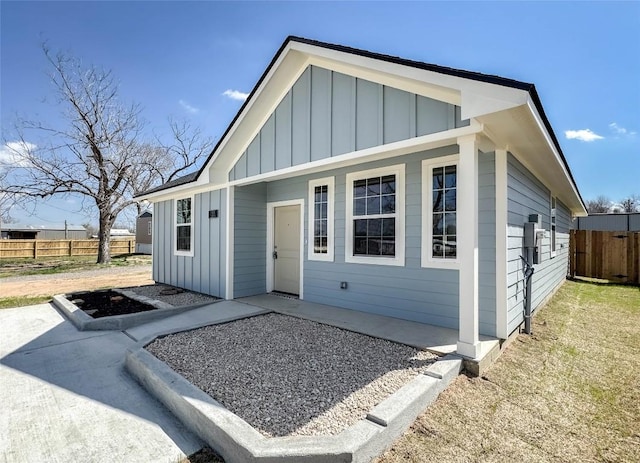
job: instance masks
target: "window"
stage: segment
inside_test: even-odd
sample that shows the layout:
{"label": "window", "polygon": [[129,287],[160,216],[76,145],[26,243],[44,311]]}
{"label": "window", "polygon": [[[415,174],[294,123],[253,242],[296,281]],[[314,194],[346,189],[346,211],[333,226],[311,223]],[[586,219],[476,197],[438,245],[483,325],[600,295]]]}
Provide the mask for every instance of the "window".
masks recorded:
{"label": "window", "polygon": [[175,254],[180,255],[193,256],[193,235],[192,231],[193,221],[192,209],[193,205],[193,197],[175,200],[175,226],[176,230],[175,239]]}
{"label": "window", "polygon": [[347,216],[345,247],[345,262],[389,265],[404,265],[404,164],[391,167],[371,170],[363,172],[347,174],[346,178]]}
{"label": "window", "polygon": [[550,219],[551,237],[551,257],[556,257],[556,197],[551,196],[551,202]]}
{"label": "window", "polygon": [[458,171],[457,156],[449,156],[440,158],[424,160],[422,164],[423,172],[423,207],[422,262],[423,267],[455,268],[458,262],[457,239],[458,207],[457,183]]}
{"label": "window", "polygon": [[151,219],[148,223],[148,235],[151,236],[152,234],[152,224]]}
{"label": "window", "polygon": [[333,211],[334,203],[334,177],[327,178],[313,180],[309,182],[309,210],[308,217],[309,221],[308,228],[309,235],[308,242],[308,260],[334,261],[334,215]]}

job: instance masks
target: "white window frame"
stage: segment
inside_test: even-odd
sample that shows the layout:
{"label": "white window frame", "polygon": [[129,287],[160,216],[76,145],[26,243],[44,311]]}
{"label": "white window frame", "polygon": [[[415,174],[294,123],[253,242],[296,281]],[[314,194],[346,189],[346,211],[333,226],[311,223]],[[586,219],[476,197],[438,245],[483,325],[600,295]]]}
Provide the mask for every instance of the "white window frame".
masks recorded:
{"label": "white window frame", "polygon": [[[456,259],[434,258],[432,254],[433,242],[433,188],[432,186],[433,170],[437,168],[455,165],[457,179],[459,179],[459,154],[427,159],[422,161],[422,232],[421,255],[421,266],[427,268],[459,269],[460,265],[460,257],[457,252]],[[456,196],[456,215],[459,210],[459,193]],[[458,216],[456,216],[457,220],[459,224]]]}
{"label": "white window frame", "polygon": [[[345,263],[351,263],[396,266],[405,266],[405,164],[399,164],[391,166],[350,173],[346,174],[346,203],[345,212],[346,216],[345,237]],[[382,176],[395,175],[396,179],[396,185],[395,202],[396,206],[395,217],[395,229],[396,233],[395,240],[395,257],[370,256],[353,256],[353,224],[354,220],[353,211],[353,181]]]}
{"label": "white window frame", "polygon": [[550,241],[549,245],[550,251],[550,257],[552,258],[557,255],[557,198],[550,193]]}
{"label": "white window frame", "polygon": [[148,228],[147,232],[148,236],[151,236],[152,234],[152,222],[151,218],[148,222]]}
{"label": "white window frame", "polygon": [[[325,261],[334,262],[334,188],[335,186],[334,177],[332,177],[310,180],[308,186],[308,260],[319,261]],[[316,253],[314,244],[315,234],[314,236],[315,224],[315,188],[321,186],[327,186],[327,253]]]}
{"label": "white window frame", "polygon": [[[195,199],[194,195],[175,198],[173,204],[173,245],[174,255],[178,256],[193,257],[194,255],[194,246],[195,224]],[[177,224],[177,204],[179,200],[191,199],[191,220],[190,224]],[[177,250],[177,230],[179,226],[191,226],[190,241],[190,251]]]}

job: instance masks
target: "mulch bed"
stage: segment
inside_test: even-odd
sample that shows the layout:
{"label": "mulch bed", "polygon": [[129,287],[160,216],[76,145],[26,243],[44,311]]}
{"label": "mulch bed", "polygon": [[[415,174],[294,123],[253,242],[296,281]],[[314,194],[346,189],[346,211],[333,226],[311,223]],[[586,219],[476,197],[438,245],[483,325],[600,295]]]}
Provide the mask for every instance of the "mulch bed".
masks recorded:
{"label": "mulch bed", "polygon": [[111,290],[105,290],[103,291],[79,292],[66,295],[67,299],[69,300],[90,316],[94,318],[100,318],[110,316],[122,315],[154,310],[156,307],[136,301]]}

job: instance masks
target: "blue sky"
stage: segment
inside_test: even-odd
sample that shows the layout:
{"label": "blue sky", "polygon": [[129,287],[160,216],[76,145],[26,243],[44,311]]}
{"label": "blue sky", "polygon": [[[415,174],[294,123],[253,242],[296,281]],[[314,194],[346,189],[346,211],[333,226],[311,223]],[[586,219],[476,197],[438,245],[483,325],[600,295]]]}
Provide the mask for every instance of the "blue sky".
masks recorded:
{"label": "blue sky", "polygon": [[[39,43],[46,39],[52,48],[70,52],[86,61],[112,69],[120,82],[121,98],[142,104],[148,130],[162,135],[169,115],[188,118],[213,138],[219,138],[243,102],[231,91],[248,94],[287,35],[295,35],[453,67],[497,75],[534,83],[585,200],[603,193],[615,201],[640,191],[640,2],[247,2],[0,2],[1,38],[0,118],[4,135],[16,113],[52,121],[58,110],[45,102],[51,100],[51,86],[46,76],[47,66]],[[13,210],[12,215],[23,223],[69,222],[98,221],[80,212],[77,198],[60,198],[47,201],[33,211]]]}

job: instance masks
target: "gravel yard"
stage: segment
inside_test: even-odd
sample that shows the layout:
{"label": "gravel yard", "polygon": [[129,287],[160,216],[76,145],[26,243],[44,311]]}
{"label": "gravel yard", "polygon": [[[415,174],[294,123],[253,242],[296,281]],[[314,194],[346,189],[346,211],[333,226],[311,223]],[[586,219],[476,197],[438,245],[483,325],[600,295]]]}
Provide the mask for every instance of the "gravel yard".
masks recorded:
{"label": "gravel yard", "polygon": [[195,385],[252,425],[264,435],[269,437],[293,435],[325,435],[336,434],[365,417],[367,412],[419,373],[424,372],[438,357],[425,351],[306,320],[279,314],[268,314],[233,322],[175,334],[154,341],[147,349]]}

